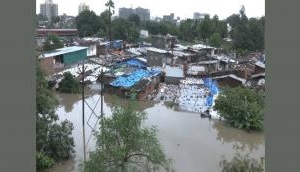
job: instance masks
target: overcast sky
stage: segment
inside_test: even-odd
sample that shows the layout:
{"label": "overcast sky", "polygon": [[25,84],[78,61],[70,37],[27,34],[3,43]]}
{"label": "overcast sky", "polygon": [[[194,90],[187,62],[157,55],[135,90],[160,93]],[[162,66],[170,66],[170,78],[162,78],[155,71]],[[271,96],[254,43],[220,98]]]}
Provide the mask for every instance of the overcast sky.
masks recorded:
{"label": "overcast sky", "polygon": [[[207,13],[211,16],[218,15],[219,19],[224,19],[234,13],[238,13],[242,5],[244,5],[246,14],[248,17],[260,17],[265,15],[265,0],[112,0],[115,4],[115,15],[118,15],[118,9],[122,7],[130,8],[130,7],[134,8],[139,7],[150,9],[150,14],[151,18],[156,17],[156,16],[161,17],[164,15],[169,15],[170,13],[174,13],[175,17],[179,17],[182,19],[188,18],[192,18],[194,12]],[[104,11],[107,0],[53,0],[53,4],[54,3],[58,4],[58,12],[60,16],[64,13],[74,16],[78,15],[78,5],[83,2],[90,6],[90,10],[92,10],[98,15]],[[40,11],[40,4],[45,2],[45,0],[36,0],[36,13],[38,14]]]}

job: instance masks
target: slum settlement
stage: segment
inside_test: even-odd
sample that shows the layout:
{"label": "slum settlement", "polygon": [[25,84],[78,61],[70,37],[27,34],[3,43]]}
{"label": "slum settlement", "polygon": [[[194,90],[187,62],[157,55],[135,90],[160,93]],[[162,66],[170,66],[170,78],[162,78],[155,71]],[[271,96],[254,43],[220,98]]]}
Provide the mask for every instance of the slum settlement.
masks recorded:
{"label": "slum settlement", "polygon": [[100,82],[104,83],[104,90],[108,93],[115,94],[126,99],[134,99],[139,100],[150,99],[154,101],[159,101],[168,102],[176,106],[178,110],[182,110],[204,114],[207,112],[210,117],[219,118],[219,115],[211,108],[214,104],[219,92],[219,87],[227,86],[234,87],[241,85],[264,90],[265,72],[265,55],[260,52],[252,53],[245,57],[241,57],[237,58],[234,54],[225,54],[222,49],[209,46],[201,43],[192,45],[183,45],[179,44],[175,37],[170,35],[154,37],[153,42],[149,43],[127,44],[121,40],[109,41],[105,41],[100,38],[89,38],[75,39],[72,45],[44,53],[39,56],[39,60],[41,65],[47,74],[47,78],[51,86],[58,88],[58,83],[62,80],[64,72],[70,72],[78,81],[86,84]]}

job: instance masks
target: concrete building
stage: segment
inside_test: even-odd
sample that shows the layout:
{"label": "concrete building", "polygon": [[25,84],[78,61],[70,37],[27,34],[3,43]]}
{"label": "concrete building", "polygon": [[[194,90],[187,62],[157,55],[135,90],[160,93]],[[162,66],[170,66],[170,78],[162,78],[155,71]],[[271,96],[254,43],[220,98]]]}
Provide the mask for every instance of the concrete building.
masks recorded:
{"label": "concrete building", "polygon": [[163,15],[163,21],[172,22],[174,22],[174,13],[169,14],[171,15]]}
{"label": "concrete building", "polygon": [[134,9],[130,8],[119,8],[119,17],[122,18],[128,18],[130,15],[135,14]]}
{"label": "concrete building", "polygon": [[194,12],[193,17],[194,20],[203,20],[206,15],[210,15],[205,13]]}
{"label": "concrete building", "polygon": [[172,60],[172,59],[169,54],[166,50],[159,49],[152,47],[148,47],[147,50],[147,60],[148,66],[161,66],[161,67],[167,64],[171,64]]}
{"label": "concrete building", "polygon": [[130,15],[135,14],[139,16],[141,21],[146,21],[150,20],[150,10],[148,9],[146,9],[138,7],[139,8],[134,9],[130,8],[119,8],[119,17],[122,18],[128,18]]}
{"label": "concrete building", "polygon": [[50,18],[54,17],[58,16],[58,5],[53,3],[53,1],[51,0],[46,0],[44,4],[40,4],[40,11],[41,15],[43,15],[47,17],[48,19],[52,19]]}
{"label": "concrete building", "polygon": [[82,11],[89,10],[89,6],[84,3],[80,3],[78,7],[78,13],[79,15]]}
{"label": "concrete building", "polygon": [[138,7],[138,8],[135,9],[135,14],[137,14],[140,18],[141,21],[149,21],[150,19],[150,10],[148,9],[146,9]]}
{"label": "concrete building", "polygon": [[39,55],[39,59],[41,66],[44,70],[46,74],[47,75],[49,75],[59,72],[63,70],[67,67],[71,65],[79,62],[87,57],[87,51],[88,47],[72,46],[73,47],[68,47],[57,49],[52,51],[46,52],[40,56]]}

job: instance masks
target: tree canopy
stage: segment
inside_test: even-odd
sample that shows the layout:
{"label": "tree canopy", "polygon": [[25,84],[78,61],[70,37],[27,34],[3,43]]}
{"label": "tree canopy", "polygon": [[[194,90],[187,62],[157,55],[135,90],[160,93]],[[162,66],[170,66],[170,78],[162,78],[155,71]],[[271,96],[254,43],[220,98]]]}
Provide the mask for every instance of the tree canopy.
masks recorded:
{"label": "tree canopy", "polygon": [[64,46],[60,38],[61,37],[59,37],[55,35],[51,34],[50,36],[49,34],[43,46],[43,50],[46,51],[55,50],[53,49],[63,48]]}
{"label": "tree canopy", "polygon": [[150,128],[142,127],[142,123],[146,118],[145,112],[139,112],[130,106],[125,108],[119,107],[114,107],[113,109],[111,118],[103,118],[101,123],[100,132],[96,133],[97,142],[95,151],[91,152],[89,160],[84,165],[84,172],[105,171],[133,171],[134,169],[138,169],[145,171],[155,168],[163,167],[167,169],[169,168],[167,159],[157,140],[156,135],[157,130],[153,127]]}
{"label": "tree canopy", "polygon": [[244,6],[242,6],[239,14],[234,14],[230,16],[227,18],[227,22],[229,23],[232,28],[230,34],[233,40],[234,46],[236,50],[240,53],[242,53],[246,51],[250,51],[263,50],[264,48],[264,29],[265,21],[264,17],[258,18],[252,18],[248,19],[246,15]]}
{"label": "tree canopy", "polygon": [[263,95],[259,92],[255,92],[255,91],[248,88],[242,87],[231,88],[225,87],[221,92],[215,102],[214,109],[218,110],[221,116],[225,117],[227,119],[231,126],[241,129],[252,130],[262,129],[263,127],[264,112],[265,104]]}
{"label": "tree canopy", "polygon": [[37,74],[36,103],[36,158],[36,166],[37,170],[48,168],[55,164],[57,162],[70,158],[73,152],[74,142],[71,136],[73,128],[73,124],[66,120],[59,123],[57,114],[55,114],[55,109],[58,103],[48,88],[48,84],[44,77],[44,74],[37,61]]}
{"label": "tree canopy", "polygon": [[98,33],[98,30],[99,32],[101,22],[98,17],[93,11],[85,10],[79,14],[75,19],[76,28],[78,29],[79,36],[82,37],[88,36],[92,36]]}
{"label": "tree canopy", "polygon": [[68,93],[79,93],[81,89],[80,88],[79,82],[74,78],[70,72],[66,72],[62,75],[64,75],[64,77],[60,83],[59,82],[59,86],[58,90],[61,92]]}
{"label": "tree canopy", "polygon": [[249,155],[242,156],[242,155],[238,153],[237,155],[233,157],[231,161],[224,160],[220,162],[220,164],[222,167],[222,172],[264,172],[264,158],[261,158],[260,161],[253,158],[250,158]]}

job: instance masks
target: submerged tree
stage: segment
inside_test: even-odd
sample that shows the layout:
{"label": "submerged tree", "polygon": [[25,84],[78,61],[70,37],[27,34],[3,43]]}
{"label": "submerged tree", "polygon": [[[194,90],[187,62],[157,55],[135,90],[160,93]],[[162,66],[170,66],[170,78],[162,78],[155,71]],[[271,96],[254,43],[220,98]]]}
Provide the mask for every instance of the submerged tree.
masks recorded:
{"label": "submerged tree", "polygon": [[264,108],[265,106],[264,98],[262,94],[248,88],[242,87],[238,87],[236,88],[224,88],[216,100],[214,108],[219,111],[221,116],[225,117],[229,121],[230,125],[236,128],[250,130],[262,129],[263,127]]}
{"label": "submerged tree", "polygon": [[220,162],[220,166],[222,167],[222,172],[264,172],[264,158],[262,158],[259,160],[252,158],[249,157],[249,155],[242,156],[242,155],[238,153],[236,156],[235,155],[231,161],[224,160]]}
{"label": "submerged tree", "polygon": [[57,101],[51,93],[47,88],[48,84],[44,77],[43,72],[38,64],[36,72],[37,77],[36,100],[36,162],[36,166],[37,170],[48,168],[55,164],[57,162],[70,158],[73,152],[74,143],[73,139],[71,135],[73,128],[73,124],[66,120],[58,124],[58,117],[55,113],[55,109],[57,105]]}
{"label": "submerged tree", "polygon": [[139,112],[130,106],[126,108],[116,107],[113,108],[112,117],[102,119],[100,131],[96,136],[97,140],[96,150],[90,154],[90,158],[84,165],[84,172],[104,171],[114,171],[118,172],[131,171],[138,169],[144,171],[151,171],[151,169],[157,169],[163,166],[167,171],[169,170],[168,161],[156,137],[156,131],[155,127],[149,128],[142,127],[142,123],[146,118],[145,112]]}
{"label": "submerged tree", "polygon": [[64,77],[60,83],[59,82],[59,86],[58,90],[61,92],[68,93],[79,93],[80,91],[80,85],[79,83],[73,76],[70,72],[66,72],[62,75],[64,75]]}

